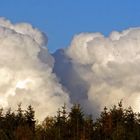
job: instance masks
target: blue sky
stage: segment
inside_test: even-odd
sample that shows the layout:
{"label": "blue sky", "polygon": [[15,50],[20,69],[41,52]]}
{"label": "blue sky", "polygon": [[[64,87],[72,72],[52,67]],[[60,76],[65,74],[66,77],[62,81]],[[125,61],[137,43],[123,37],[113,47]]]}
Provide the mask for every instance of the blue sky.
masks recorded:
{"label": "blue sky", "polygon": [[111,31],[116,30],[120,31],[127,28],[140,26],[140,0],[0,0],[0,15],[9,19],[13,22],[29,22],[34,26],[40,29],[47,34],[49,40],[48,47],[51,52],[54,52],[56,49],[66,47],[69,45],[74,35],[83,32],[101,32],[105,35],[108,35]]}

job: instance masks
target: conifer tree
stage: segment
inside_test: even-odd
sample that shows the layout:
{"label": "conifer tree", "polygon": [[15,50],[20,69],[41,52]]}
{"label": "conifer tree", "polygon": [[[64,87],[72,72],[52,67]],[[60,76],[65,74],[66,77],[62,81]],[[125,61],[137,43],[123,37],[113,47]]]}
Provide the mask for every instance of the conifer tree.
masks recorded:
{"label": "conifer tree", "polygon": [[82,134],[84,126],[84,115],[81,108],[79,104],[74,104],[72,108],[71,109],[70,113],[69,114],[69,118],[70,132],[71,140],[77,140],[81,139]]}

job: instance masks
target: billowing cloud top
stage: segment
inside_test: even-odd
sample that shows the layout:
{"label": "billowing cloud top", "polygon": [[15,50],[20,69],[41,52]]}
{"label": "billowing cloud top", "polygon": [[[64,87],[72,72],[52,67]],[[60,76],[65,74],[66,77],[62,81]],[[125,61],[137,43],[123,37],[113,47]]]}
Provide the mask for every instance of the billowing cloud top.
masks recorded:
{"label": "billowing cloud top", "polygon": [[62,87],[58,82],[56,76],[52,72],[53,65],[54,61],[53,57],[49,54],[47,48],[45,47],[47,40],[46,36],[41,32],[30,25],[25,23],[13,24],[9,21],[3,18],[0,18],[0,78],[0,106],[5,107],[3,108],[9,107],[16,108],[18,103],[22,102],[24,109],[29,104],[33,105],[36,110],[36,115],[38,119],[42,120],[46,115],[50,114],[54,114],[57,110],[59,106],[64,104],[64,102],[69,105],[69,99],[68,94],[64,91]]}
{"label": "billowing cloud top", "polygon": [[91,106],[96,107],[93,109],[101,110],[105,105],[110,106],[119,102],[122,98],[125,106],[131,105],[135,111],[140,111],[140,84],[139,86],[140,78],[140,28],[131,28],[120,33],[115,31],[111,33],[109,37],[105,37],[99,33],[94,33],[90,34],[88,33],[82,34],[75,36],[70,46],[66,51],[66,54],[72,59],[73,67],[75,67],[75,70],[84,82],[88,83],[87,95],[87,99]]}

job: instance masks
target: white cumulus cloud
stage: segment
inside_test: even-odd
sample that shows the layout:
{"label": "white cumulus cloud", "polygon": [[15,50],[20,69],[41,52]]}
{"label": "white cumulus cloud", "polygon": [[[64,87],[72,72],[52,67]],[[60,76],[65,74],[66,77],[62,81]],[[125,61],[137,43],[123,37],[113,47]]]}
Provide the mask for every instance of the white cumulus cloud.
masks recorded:
{"label": "white cumulus cloud", "polygon": [[140,37],[140,28],[131,28],[120,32],[114,31],[107,37],[106,37],[100,33],[83,33],[74,36],[73,40],[68,48],[57,50],[52,56],[48,51],[46,47],[47,43],[47,39],[46,35],[37,29],[32,27],[30,24],[24,23],[13,24],[8,20],[4,18],[0,18],[0,92],[0,106],[5,108],[12,107],[12,110],[16,108],[18,103],[22,102],[22,105],[25,109],[30,103],[35,108],[37,119],[43,120],[45,116],[56,114],[57,109],[65,103],[70,107],[71,103],[79,102],[86,111],[92,112],[95,116],[103,109],[104,105],[109,107],[117,103],[122,99],[125,106],[132,106],[135,111],[140,111]]}
{"label": "white cumulus cloud", "polygon": [[[65,55],[70,59],[71,65],[77,75],[87,86],[85,87],[86,91],[87,98],[81,99],[79,97],[79,102],[83,103],[86,109],[90,108],[90,110],[98,112],[103,109],[104,106],[111,106],[117,103],[122,99],[125,106],[129,105],[133,107],[135,111],[140,111],[140,52],[140,28],[131,28],[121,32],[114,31],[107,37],[99,33],[83,33],[75,36],[71,44],[65,51]],[[73,83],[77,80],[71,80]],[[80,91],[76,94],[80,95]],[[88,104],[88,107],[85,105]],[[62,80],[65,81],[65,79]],[[61,79],[61,74],[60,77]]]}
{"label": "white cumulus cloud", "polygon": [[59,107],[65,103],[69,106],[70,105],[69,98],[68,94],[64,90],[62,86],[58,81],[57,77],[52,71],[54,63],[54,59],[49,53],[46,47],[47,42],[47,38],[44,33],[40,32],[38,29],[34,28],[29,24],[25,23],[13,24],[8,20],[4,18],[0,18],[0,106],[5,108],[10,107],[13,109],[17,108],[17,104],[21,102],[24,108],[31,104],[35,109],[37,118],[41,120],[47,115],[51,115],[55,113]]}

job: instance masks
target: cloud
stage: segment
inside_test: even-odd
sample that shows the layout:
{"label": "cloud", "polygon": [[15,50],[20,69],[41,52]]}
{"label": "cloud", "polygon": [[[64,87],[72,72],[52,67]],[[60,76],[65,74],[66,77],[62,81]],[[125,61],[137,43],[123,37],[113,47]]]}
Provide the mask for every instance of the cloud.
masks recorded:
{"label": "cloud", "polygon": [[22,102],[23,109],[27,107],[27,105],[32,104],[36,111],[36,115],[39,120],[43,120],[48,115],[54,115],[59,107],[66,103],[69,109],[72,103],[80,103],[87,113],[91,113],[92,112],[95,117],[102,110],[105,105],[109,107],[117,103],[122,99],[125,107],[131,105],[135,111],[140,111],[140,35],[140,28],[131,28],[120,32],[114,31],[107,37],[106,37],[100,33],[82,33],[78,35],[75,35],[69,47],[64,49],[57,50],[54,54],[50,54],[46,46],[47,44],[47,39],[46,35],[37,29],[26,23],[13,24],[8,20],[4,18],[0,18],[0,95],[0,106],[6,108],[11,107],[15,110],[18,103]]}
{"label": "cloud", "polygon": [[30,103],[35,109],[37,114],[36,115],[38,119],[42,120],[47,115],[51,115],[55,113],[59,107],[65,103],[69,106],[70,104],[69,99],[69,95],[65,91],[61,84],[58,81],[57,77],[52,71],[54,63],[54,59],[49,53],[46,47],[47,42],[47,38],[44,33],[40,32],[38,29],[34,28],[29,24],[25,23],[13,24],[8,20],[4,18],[0,18],[0,78],[0,106],[5,108],[10,107],[13,109],[17,108],[18,103],[22,102],[23,108],[26,108]]}
{"label": "cloud", "polygon": [[[70,46],[63,51],[65,57],[64,59],[68,61],[67,66],[69,62],[70,66],[69,71],[65,71],[65,68],[61,69],[61,70],[57,68],[59,64],[66,65],[65,60],[57,62],[57,66],[55,69],[56,74],[60,79],[62,84],[68,89],[72,96],[76,96],[77,101],[80,102],[86,111],[91,111],[95,114],[98,114],[103,108],[105,106],[111,107],[113,105],[118,103],[122,99],[125,107],[130,105],[134,108],[135,112],[140,110],[140,53],[140,28],[131,28],[121,32],[114,31],[107,37],[106,37],[100,33],[82,33],[78,35],[74,36]],[[70,80],[64,77],[63,74],[67,75],[71,74]],[[77,85],[75,86],[69,88],[69,85]],[[72,91],[77,91],[73,94],[77,95],[72,95]],[[59,55],[57,52],[57,59]],[[84,97],[80,96],[84,94]]]}

